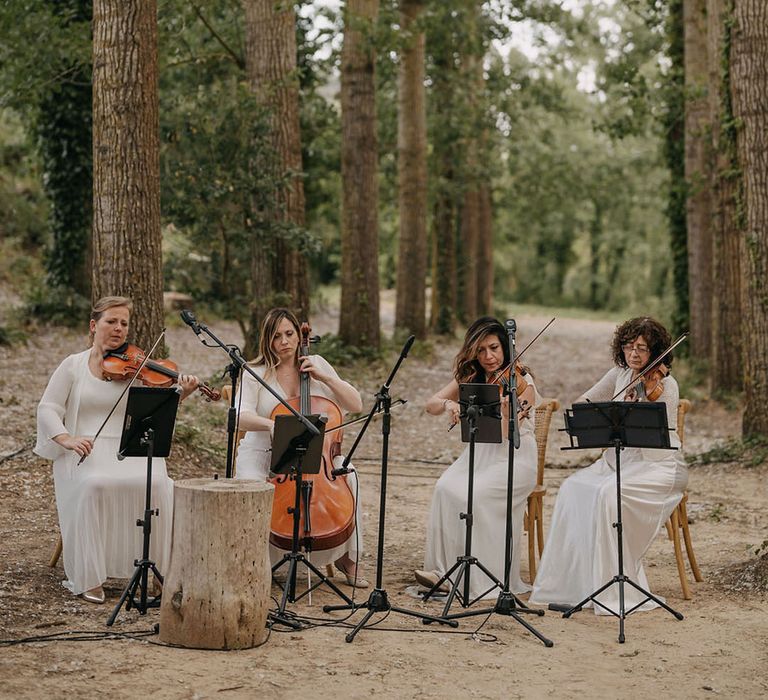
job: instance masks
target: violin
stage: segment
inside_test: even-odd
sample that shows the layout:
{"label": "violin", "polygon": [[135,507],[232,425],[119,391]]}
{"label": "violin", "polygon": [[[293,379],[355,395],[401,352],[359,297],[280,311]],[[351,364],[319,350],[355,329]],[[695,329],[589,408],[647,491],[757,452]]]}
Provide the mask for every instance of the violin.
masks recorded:
{"label": "violin", "polygon": [[[117,349],[106,352],[103,357],[101,366],[103,378],[108,381],[118,381],[131,380],[139,370],[138,378],[145,386],[154,387],[170,387],[179,378],[178,365],[172,361],[165,359],[145,361],[146,355],[142,349],[130,343],[126,343]],[[206,397],[210,401],[219,401],[222,394],[216,389],[202,383],[197,387]]]}
{"label": "violin", "polygon": [[[511,378],[510,365],[507,365],[506,367],[494,373],[488,381],[491,384],[496,384],[500,386],[509,394],[511,386]],[[515,366],[515,379],[517,396],[519,397],[524,393],[528,386],[528,384],[524,377],[526,373],[516,361]]]}
{"label": "violin", "polygon": [[671,351],[683,342],[690,334],[686,331],[654,360],[647,365],[639,375],[628,384],[614,394],[610,401],[615,401],[620,395],[624,394],[624,401],[637,401],[642,394],[650,401],[657,401],[663,395],[663,380],[669,373],[669,366],[664,364],[664,360]]}
{"label": "violin", "polygon": [[[303,415],[324,414],[327,418],[320,468],[319,473],[309,474],[301,472],[301,490],[299,527],[301,535],[300,545],[308,551],[332,549],[346,541],[355,529],[355,503],[352,491],[345,475],[336,476],[332,474],[334,458],[340,455],[343,437],[341,408],[328,398],[310,394],[310,375],[306,372],[300,372],[299,396],[289,398],[286,402]],[[271,524],[270,543],[282,549],[291,549],[293,536],[293,512],[295,504],[296,473],[268,479],[275,487]],[[299,351],[299,361],[309,355],[311,328],[305,321],[300,327],[301,341]],[[289,412],[281,403],[272,410],[271,419]],[[304,464],[305,468],[318,466]]]}
{"label": "violin", "polygon": [[639,379],[636,384],[629,388],[625,396],[625,400],[630,401],[637,401],[639,396],[643,396],[649,401],[654,402],[660,399],[663,394],[664,387],[663,380],[669,373],[669,368],[664,363],[660,363],[646,374]]}

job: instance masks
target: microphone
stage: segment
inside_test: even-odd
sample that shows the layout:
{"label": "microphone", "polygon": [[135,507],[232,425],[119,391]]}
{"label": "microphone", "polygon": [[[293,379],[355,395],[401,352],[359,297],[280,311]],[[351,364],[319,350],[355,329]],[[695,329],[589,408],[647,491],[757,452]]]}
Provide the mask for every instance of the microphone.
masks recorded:
{"label": "microphone", "polygon": [[354,470],[348,467],[343,466],[339,468],[335,468],[331,470],[331,474],[335,477],[349,474]]}
{"label": "microphone", "polygon": [[402,354],[403,359],[407,356],[415,340],[415,335],[411,335],[407,340],[403,349]]}
{"label": "microphone", "polygon": [[201,329],[196,318],[196,317],[192,311],[185,309],[180,312],[180,316],[184,323],[190,326],[195,333],[195,334],[199,336],[201,332]]}
{"label": "microphone", "polygon": [[507,319],[505,322],[505,327],[507,331],[508,335],[510,333],[515,333],[516,331],[516,321],[513,319]]}
{"label": "microphone", "polygon": [[122,461],[125,459],[125,455],[118,451],[116,455],[118,461]]}

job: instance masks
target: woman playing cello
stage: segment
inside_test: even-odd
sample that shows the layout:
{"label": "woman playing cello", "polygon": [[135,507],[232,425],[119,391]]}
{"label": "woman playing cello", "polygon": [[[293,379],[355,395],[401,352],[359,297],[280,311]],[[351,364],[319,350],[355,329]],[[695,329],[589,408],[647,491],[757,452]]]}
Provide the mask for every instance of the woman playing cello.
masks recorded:
{"label": "woman playing cello", "polygon": [[[299,356],[300,325],[293,313],[285,308],[274,308],[265,315],[259,338],[259,354],[252,367],[276,393],[287,400],[299,396],[301,373],[310,376],[311,395],[324,397],[334,402],[344,411],[359,412],[362,408],[362,402],[358,391],[350,384],[340,378],[332,366],[319,355]],[[247,432],[238,449],[236,477],[265,480],[269,477],[270,451],[274,428],[273,412],[278,404],[276,399],[248,374],[244,374],[241,386],[239,428]],[[360,576],[358,565],[362,542],[359,497],[355,505],[357,526],[345,542],[338,546],[313,552],[312,561],[317,566],[333,562],[349,584],[364,588],[370,584]],[[357,495],[356,475],[353,471],[347,478],[352,494]],[[281,550],[271,545],[270,552],[273,563],[280,558]]]}

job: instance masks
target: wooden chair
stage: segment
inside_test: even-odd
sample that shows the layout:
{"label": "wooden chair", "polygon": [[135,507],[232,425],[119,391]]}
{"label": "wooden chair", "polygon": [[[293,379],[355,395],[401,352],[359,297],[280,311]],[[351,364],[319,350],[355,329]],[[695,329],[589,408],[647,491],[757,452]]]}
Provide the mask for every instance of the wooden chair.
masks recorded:
{"label": "wooden chair", "polygon": [[[679,576],[684,599],[688,600],[692,598],[691,591],[687,579],[680,538],[680,531],[682,531],[686,552],[690,566],[696,581],[702,582],[703,578],[697,563],[692,544],[688,522],[686,503],[688,499],[688,492],[685,491],[680,502],[672,513],[666,524],[667,535],[673,543]],[[686,399],[680,399],[677,415],[677,432],[682,445],[684,441],[685,416],[692,407],[692,403]]]}
{"label": "wooden chair", "polygon": [[536,550],[535,543],[538,547],[538,555],[541,556],[544,546],[543,517],[543,498],[546,494],[546,489],[543,484],[544,470],[549,431],[553,413],[561,408],[558,399],[543,399],[540,404],[536,407],[535,434],[537,445],[537,481],[533,492],[528,496],[526,512],[524,518],[524,529],[528,534],[528,555],[530,580],[532,584],[536,574]]}

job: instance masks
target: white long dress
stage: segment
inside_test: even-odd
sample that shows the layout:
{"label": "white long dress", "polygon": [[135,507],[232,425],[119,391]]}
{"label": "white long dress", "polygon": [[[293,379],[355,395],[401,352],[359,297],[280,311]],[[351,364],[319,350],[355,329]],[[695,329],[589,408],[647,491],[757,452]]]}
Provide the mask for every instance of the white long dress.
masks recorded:
{"label": "white long dress", "polygon": [[[248,431],[238,446],[236,466],[236,478],[263,480],[268,479],[271,460],[271,434],[267,431]],[[356,527],[346,541],[332,549],[314,551],[308,556],[317,567],[333,563],[346,553],[354,561],[358,561],[362,551],[362,520],[361,501],[356,472],[352,472],[346,477],[352,493],[356,500]],[[258,382],[244,372],[236,403],[239,411],[247,411],[268,418],[278,403],[277,399]],[[274,372],[262,365],[251,367],[281,397],[288,399]],[[310,394],[336,401],[333,393],[324,383],[310,379]],[[315,367],[323,374],[338,377],[336,371],[325,359],[318,355],[309,356]],[[282,559],[285,551],[270,544],[270,558],[273,565]],[[334,461],[334,467],[340,467],[343,457],[336,457]]]}
{"label": "white long dress", "polygon": [[[136,519],[144,516],[147,460],[139,457],[117,458],[127,395],[114,412],[94,445],[92,453],[78,466],[79,456],[73,451],[65,449],[51,439],[57,435],[67,433],[73,436],[93,437],[125,386],[120,382],[107,382],[97,378],[88,370],[88,351],[68,356],[53,373],[38,407],[36,454],[54,460],[53,466],[56,500],[63,545],[63,561],[67,580],[63,584],[76,595],[101,585],[107,578],[128,578],[134,571],[134,560],[142,556],[143,530],[136,526]],[[169,556],[173,506],[173,481],[167,476],[164,458],[154,458],[151,507],[159,509],[159,516],[152,518],[150,555],[161,573],[165,572]]]}
{"label": "white long dress", "polygon": [[[615,450],[605,451],[598,461],[565,480],[561,486],[530,602],[544,604],[552,603],[576,605],[618,573],[618,544],[616,530],[613,526],[617,519],[616,500]],[[621,451],[621,476],[624,574],[647,590],[650,590],[642,564],[643,556],[680,500],[688,481],[687,467],[680,451],[628,447]],[[630,369],[612,368],[585,396],[591,401],[607,401],[630,382],[632,373]],[[680,441],[675,429],[679,395],[678,385],[673,377],[666,376],[661,400],[667,405],[671,446],[680,448]],[[598,596],[598,602],[616,612],[619,608],[619,585],[615,584]],[[631,586],[625,585],[625,610],[630,610],[645,597]],[[646,610],[659,606],[651,600],[637,609]],[[596,614],[611,614],[598,605],[593,605]]]}
{"label": "white long dress", "polygon": [[[504,440],[500,444],[486,443],[475,444],[473,510],[472,553],[502,584],[504,577],[508,465],[508,441]],[[427,531],[424,568],[428,571],[447,572],[465,552],[466,529],[465,521],[458,516],[467,511],[467,494],[469,463],[469,445],[460,456],[439,478],[433,495]],[[534,430],[535,412],[531,411],[531,416],[520,421],[520,447],[515,450],[513,489],[513,546],[510,576],[510,591],[519,594],[531,589],[520,579],[520,541],[527,498],[536,485],[537,449]],[[470,598],[474,599],[486,593],[494,584],[477,566],[471,566],[470,571]],[[495,598],[499,591],[497,587],[486,596]]]}

